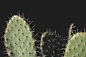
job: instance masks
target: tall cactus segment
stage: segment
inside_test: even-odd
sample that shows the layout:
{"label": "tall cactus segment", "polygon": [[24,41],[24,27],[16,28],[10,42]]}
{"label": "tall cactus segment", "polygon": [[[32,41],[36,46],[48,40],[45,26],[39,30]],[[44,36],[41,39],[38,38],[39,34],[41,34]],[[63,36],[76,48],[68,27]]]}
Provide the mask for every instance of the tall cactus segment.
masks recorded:
{"label": "tall cactus segment", "polygon": [[19,16],[15,15],[13,16],[12,17],[9,21],[7,25],[7,27],[5,31],[5,35],[4,36],[5,42],[4,42],[6,47],[6,51],[8,55],[8,57],[36,57],[36,53],[35,42],[32,36],[32,33],[34,32],[30,31],[30,27],[29,26],[24,19]]}
{"label": "tall cactus segment", "polygon": [[41,38],[41,42],[40,45],[41,49],[40,47],[42,54],[42,56],[45,57],[61,57],[62,56],[61,53],[62,44],[61,43],[62,37],[58,36],[56,33],[52,32],[44,32]]}
{"label": "tall cactus segment", "polygon": [[[72,37],[69,38],[67,46],[65,50],[65,56],[63,57],[86,57],[86,33],[84,32],[78,32],[72,36],[71,35],[71,30],[69,30],[70,35],[69,33],[69,35]],[[72,23],[71,25],[73,25]],[[71,26],[70,27],[71,29]]]}

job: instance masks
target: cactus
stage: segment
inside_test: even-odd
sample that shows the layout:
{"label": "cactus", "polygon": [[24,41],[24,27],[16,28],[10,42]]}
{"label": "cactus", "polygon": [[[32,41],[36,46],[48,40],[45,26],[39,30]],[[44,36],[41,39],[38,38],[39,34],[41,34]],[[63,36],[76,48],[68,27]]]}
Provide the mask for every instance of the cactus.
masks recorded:
{"label": "cactus", "polygon": [[12,17],[9,21],[7,25],[7,27],[5,31],[4,37],[5,41],[4,42],[6,49],[6,51],[9,57],[36,57],[36,52],[35,41],[33,37],[32,36],[33,31],[31,31],[29,26],[23,18],[17,15],[16,15],[12,16]]}
{"label": "cactus", "polygon": [[[41,37],[38,38],[42,39],[40,40],[39,41],[37,36],[36,39],[36,41],[34,35],[33,36],[33,31],[31,31],[30,25],[28,25],[24,18],[21,17],[17,15],[16,15],[12,16],[12,17],[7,24],[7,28],[5,29],[4,40],[5,40],[4,43],[6,51],[6,53],[8,56],[9,57],[64,57],[62,56],[67,57],[86,57],[86,53],[85,55],[86,51],[86,32],[78,32],[72,35],[73,30],[71,29],[75,26],[72,25],[74,25],[73,22],[70,26],[69,31],[68,42],[67,46],[65,45],[67,40],[67,39],[64,38],[56,34],[56,30],[55,32],[49,31],[44,32]],[[65,50],[65,55],[64,53]],[[38,56],[37,54],[38,52]],[[39,51],[40,50],[42,51]]]}
{"label": "cactus", "polygon": [[65,54],[64,57],[86,57],[86,32],[78,32],[72,35],[71,36],[71,32],[74,30],[72,30],[73,26],[73,22],[70,26],[69,33],[69,38],[67,46],[65,50]]}
{"label": "cactus", "polygon": [[[65,47],[63,46],[62,45],[62,40],[64,42],[62,37],[58,35],[54,32],[52,32],[46,31],[48,32],[44,32],[41,38],[40,48],[42,53],[43,57],[61,57],[63,53],[64,52],[60,52],[65,50],[61,49]],[[62,54],[61,55],[61,53],[62,53]]]}

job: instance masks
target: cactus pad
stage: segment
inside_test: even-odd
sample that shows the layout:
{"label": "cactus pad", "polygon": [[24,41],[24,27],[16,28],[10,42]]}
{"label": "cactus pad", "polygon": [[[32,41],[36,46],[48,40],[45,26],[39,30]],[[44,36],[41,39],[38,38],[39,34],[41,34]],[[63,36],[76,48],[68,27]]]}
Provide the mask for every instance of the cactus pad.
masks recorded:
{"label": "cactus pad", "polygon": [[13,16],[12,17],[9,21],[7,25],[7,27],[5,31],[5,35],[4,36],[5,42],[4,42],[6,47],[6,51],[9,57],[36,57],[36,53],[35,42],[32,36],[32,33],[34,32],[30,31],[30,27],[29,26],[24,19],[19,16],[15,15]]}
{"label": "cactus pad", "polygon": [[85,32],[81,32],[76,34],[72,37],[71,38],[68,42],[67,47],[65,52],[65,56],[63,57],[86,57],[86,33]]}
{"label": "cactus pad", "polygon": [[71,24],[69,30],[69,38],[67,46],[65,50],[65,56],[63,57],[86,57],[86,32],[78,32],[72,35],[71,32],[73,32],[72,28],[74,27],[73,24]]}
{"label": "cactus pad", "polygon": [[[61,49],[63,48],[61,43],[62,39],[62,37],[58,36],[56,33],[52,32],[44,32],[41,38],[41,44],[40,42],[41,50],[43,57],[61,57],[62,56],[61,53]],[[64,41],[63,40],[63,42],[64,42]]]}

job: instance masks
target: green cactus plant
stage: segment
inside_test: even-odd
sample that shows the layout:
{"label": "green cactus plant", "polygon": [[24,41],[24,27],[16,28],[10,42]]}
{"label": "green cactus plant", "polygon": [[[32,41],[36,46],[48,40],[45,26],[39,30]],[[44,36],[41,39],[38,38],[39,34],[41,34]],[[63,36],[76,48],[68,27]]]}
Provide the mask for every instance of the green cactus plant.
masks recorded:
{"label": "green cactus plant", "polygon": [[86,57],[86,32],[78,32],[73,35],[71,34],[73,26],[73,22],[70,26],[69,33],[69,38],[67,46],[65,50],[65,54],[64,57]]}
{"label": "green cactus plant", "polygon": [[[60,50],[63,48],[62,43],[63,38],[62,37],[57,35],[55,32],[51,32],[47,31],[48,32],[44,32],[41,37],[41,40],[40,47],[43,57],[61,57],[63,53],[61,55],[61,51],[62,51],[64,50]],[[64,42],[64,41],[63,40],[63,42]]]}
{"label": "green cactus plant", "polygon": [[5,41],[4,42],[6,49],[6,51],[9,57],[38,57],[36,56],[36,52],[35,41],[33,37],[32,38],[33,31],[31,31],[29,26],[23,18],[17,15],[16,15],[12,16],[12,17],[9,21],[7,25],[7,27],[5,31],[4,37]]}
{"label": "green cactus plant", "polygon": [[[5,29],[4,40],[5,40],[4,43],[6,49],[6,53],[8,56],[6,57],[63,57],[61,56],[68,57],[86,57],[86,53],[85,55],[86,51],[86,32],[78,32],[72,35],[72,30],[73,32],[72,28],[74,27],[73,24],[74,26],[73,22],[70,26],[69,31],[68,42],[67,46],[65,45],[67,40],[67,39],[64,38],[56,34],[56,32],[48,31],[44,32],[40,38],[42,40],[38,40],[38,36],[36,40],[33,38],[35,38],[33,34],[33,31],[31,31],[30,24],[29,26],[25,20],[23,20],[25,19],[17,15],[15,15],[13,16],[12,17],[7,24],[7,28]],[[41,50],[41,52],[38,51],[37,50],[37,48]],[[38,47],[35,45],[36,44],[39,46]],[[37,55],[37,52],[39,53],[39,55]],[[37,43],[41,44],[39,45]],[[65,50],[65,54],[64,52]]]}

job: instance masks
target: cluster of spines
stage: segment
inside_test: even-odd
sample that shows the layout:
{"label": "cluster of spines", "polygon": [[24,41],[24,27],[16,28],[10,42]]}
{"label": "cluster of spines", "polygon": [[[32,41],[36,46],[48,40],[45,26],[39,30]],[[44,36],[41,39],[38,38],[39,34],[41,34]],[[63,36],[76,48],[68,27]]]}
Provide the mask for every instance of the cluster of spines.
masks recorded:
{"label": "cluster of spines", "polygon": [[64,47],[65,49],[67,39],[66,39],[62,37],[58,35],[60,34],[56,34],[56,30],[55,32],[49,31],[45,32],[44,32],[41,37],[40,47],[42,54],[43,57],[59,57],[64,56],[64,53],[63,52],[65,51]]}
{"label": "cluster of spines", "polygon": [[39,32],[35,35],[34,40],[35,38],[35,43],[36,47],[37,57],[42,57],[42,54],[40,48],[40,41],[42,32]]}

